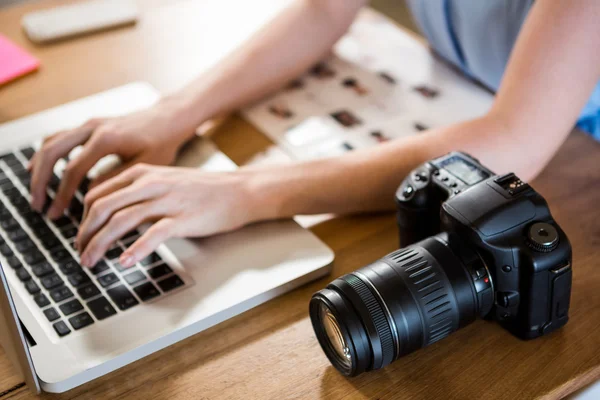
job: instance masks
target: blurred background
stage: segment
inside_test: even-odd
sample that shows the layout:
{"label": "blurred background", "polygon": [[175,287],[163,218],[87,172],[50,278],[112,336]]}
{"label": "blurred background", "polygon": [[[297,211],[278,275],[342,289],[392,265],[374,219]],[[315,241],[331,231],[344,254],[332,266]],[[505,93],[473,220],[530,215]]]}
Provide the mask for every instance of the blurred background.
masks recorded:
{"label": "blurred background", "polygon": [[[385,14],[400,24],[416,32],[418,31],[411,17],[404,1],[402,0],[372,0],[370,3],[371,7]],[[0,7],[28,1],[36,1],[34,0],[0,0]]]}

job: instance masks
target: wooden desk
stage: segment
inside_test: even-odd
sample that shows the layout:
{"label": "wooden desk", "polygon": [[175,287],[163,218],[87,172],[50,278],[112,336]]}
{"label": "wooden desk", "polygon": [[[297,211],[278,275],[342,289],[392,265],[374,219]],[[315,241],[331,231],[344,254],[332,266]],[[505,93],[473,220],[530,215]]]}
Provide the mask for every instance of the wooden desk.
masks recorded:
{"label": "wooden desk", "polygon": [[[317,344],[307,314],[308,301],[312,293],[321,288],[334,277],[351,271],[395,249],[398,240],[393,215],[375,215],[338,218],[315,227],[313,231],[333,249],[337,255],[332,276],[306,286],[100,379],[62,395],[43,394],[44,398],[69,399],[127,398],[146,399],[180,398],[185,399],[216,398],[226,399],[305,398],[460,398],[469,399],[502,398],[507,399],[558,398],[598,379],[600,374],[600,270],[597,266],[600,255],[600,145],[577,131],[569,138],[551,164],[533,184],[547,199],[557,220],[569,235],[574,249],[574,276],[570,323],[558,332],[531,342],[519,341],[494,323],[478,321],[439,343],[397,361],[383,370],[346,380],[331,367]],[[144,13],[138,26],[45,47],[36,47],[25,39],[19,27],[20,16],[27,11],[59,2],[55,0],[44,0],[0,10],[0,32],[30,50],[43,61],[42,71],[0,89],[0,122],[12,119],[134,80],[146,80],[164,92],[176,88],[230,50],[266,17],[260,15],[273,0],[242,2],[234,0],[195,1],[177,0],[139,0]],[[219,146],[239,164],[269,144],[268,139],[235,116],[225,124],[215,138]],[[0,350],[0,393],[22,382],[13,373],[4,354]],[[34,398],[26,388],[20,387],[5,396],[13,399]],[[210,37],[227,36],[231,46],[217,47]]]}

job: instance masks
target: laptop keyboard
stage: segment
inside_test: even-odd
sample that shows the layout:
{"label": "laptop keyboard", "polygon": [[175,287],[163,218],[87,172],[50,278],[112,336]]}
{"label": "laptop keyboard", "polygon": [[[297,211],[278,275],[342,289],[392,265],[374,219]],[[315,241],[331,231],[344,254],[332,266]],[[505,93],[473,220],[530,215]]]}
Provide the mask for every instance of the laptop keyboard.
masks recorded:
{"label": "laptop keyboard", "polygon": [[[65,214],[56,221],[51,221],[31,208],[29,198],[30,175],[26,168],[26,164],[36,152],[31,146],[11,153],[0,155],[0,253],[8,265],[14,272],[60,337],[130,309],[141,303],[155,299],[185,285],[184,281],[165,263],[157,253],[152,254],[133,267],[124,269],[117,260],[124,250],[140,236],[137,230],[129,233],[119,240],[93,268],[84,268],[79,264],[74,245],[84,208],[81,200],[88,190],[89,180],[83,182]],[[49,206],[60,183],[60,178],[54,173],[48,185],[45,212]]]}

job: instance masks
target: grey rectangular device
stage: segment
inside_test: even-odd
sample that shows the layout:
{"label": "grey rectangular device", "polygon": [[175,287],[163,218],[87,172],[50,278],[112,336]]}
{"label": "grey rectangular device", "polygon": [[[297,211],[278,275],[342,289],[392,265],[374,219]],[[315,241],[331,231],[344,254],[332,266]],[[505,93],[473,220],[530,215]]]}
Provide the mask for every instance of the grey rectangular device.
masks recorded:
{"label": "grey rectangular device", "polygon": [[0,342],[15,369],[25,381],[29,388],[36,393],[40,393],[40,386],[38,380],[29,351],[28,344],[25,338],[23,330],[13,302],[4,271],[0,262],[0,278],[1,282],[0,293]]}
{"label": "grey rectangular device", "polygon": [[[73,241],[82,218],[81,201],[87,189],[80,187],[66,214],[56,222],[32,211],[29,205],[29,173],[25,167],[45,135],[78,126],[94,116],[117,116],[149,107],[159,99],[157,91],[146,83],[132,83],[14,121],[0,125],[0,262],[2,271],[0,337],[1,343],[16,369],[33,391],[63,392],[102,376],[250,309],[330,272],[333,252],[313,234],[292,220],[254,224],[234,232],[196,240],[172,239],[163,244],[149,257],[126,270],[118,262],[118,256],[144,231],[130,233],[119,240],[106,254],[101,264],[91,269],[82,268]],[[206,172],[233,171],[238,167],[209,141],[200,139],[191,142],[178,159],[178,165],[200,169]],[[63,159],[54,168],[55,180],[50,182],[47,195],[51,198],[65,166]],[[112,163],[109,156],[95,167],[101,168]]]}

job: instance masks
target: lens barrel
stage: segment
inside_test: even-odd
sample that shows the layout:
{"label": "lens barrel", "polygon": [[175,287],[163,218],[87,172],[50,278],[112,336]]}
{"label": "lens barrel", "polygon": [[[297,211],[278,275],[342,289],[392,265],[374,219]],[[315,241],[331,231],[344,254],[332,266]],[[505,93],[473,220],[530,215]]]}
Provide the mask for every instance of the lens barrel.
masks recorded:
{"label": "lens barrel", "polygon": [[[314,330],[322,348],[333,365],[344,375],[354,376],[366,371],[382,368],[402,356],[443,339],[453,332],[489,312],[493,303],[493,289],[491,285],[482,292],[475,287],[474,277],[483,270],[490,281],[487,269],[477,253],[463,246],[456,237],[442,233],[394,252],[369,265],[335,280],[324,289],[314,294],[310,303],[310,314]],[[336,335],[327,334],[333,331]]]}

